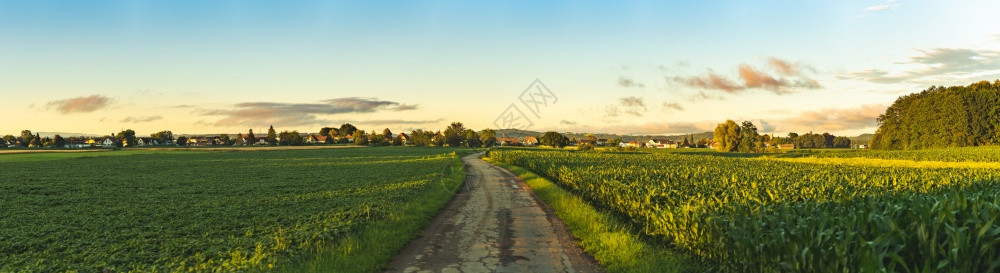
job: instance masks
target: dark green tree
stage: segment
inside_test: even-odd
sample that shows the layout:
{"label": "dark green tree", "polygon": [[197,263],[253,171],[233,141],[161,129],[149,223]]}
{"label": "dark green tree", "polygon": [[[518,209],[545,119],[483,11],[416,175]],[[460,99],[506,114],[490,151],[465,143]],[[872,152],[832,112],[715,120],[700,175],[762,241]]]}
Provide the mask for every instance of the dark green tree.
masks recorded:
{"label": "dark green tree", "polygon": [[247,136],[247,143],[244,144],[248,145],[256,145],[257,139],[256,141],[256,137],[252,129],[249,129],[249,132]]}
{"label": "dark green tree", "polygon": [[354,144],[359,145],[368,145],[369,140],[367,135],[364,130],[355,130],[353,136]]}
{"label": "dark green tree", "polygon": [[53,147],[62,148],[66,146],[66,139],[65,139],[58,134],[54,136],[52,144]]}
{"label": "dark green tree", "polygon": [[539,141],[543,145],[550,146],[556,148],[562,148],[568,145],[569,139],[563,135],[557,132],[550,131],[543,134]]}
{"label": "dark green tree", "polygon": [[348,135],[352,135],[352,137],[357,129],[354,125],[353,125],[349,123],[346,123],[341,125],[338,131],[340,135],[340,137],[345,137]]}
{"label": "dark green tree", "polygon": [[171,143],[173,143],[174,139],[173,133],[172,132],[168,130],[164,130],[153,134],[152,133],[150,137],[157,140],[157,142],[161,145],[167,145]]}
{"label": "dark green tree", "polygon": [[466,129],[464,132],[465,139],[464,142],[465,143],[467,147],[475,147],[477,148],[482,146],[482,143],[479,134],[475,131],[470,129]]}
{"label": "dark green tree", "polygon": [[187,146],[188,138],[184,136],[181,136],[176,138],[176,145],[179,146]]}
{"label": "dark green tree", "polygon": [[273,125],[270,127],[268,131],[267,137],[267,141],[269,145],[274,145],[278,144],[278,140],[277,133],[273,127]]}
{"label": "dark green tree", "polygon": [[127,129],[117,134],[117,139],[121,142],[123,147],[136,147],[138,146],[136,140],[135,132],[131,129]]}
{"label": "dark green tree", "polygon": [[486,128],[488,129],[483,129],[479,134],[482,147],[486,147],[486,148],[495,146],[496,144],[496,134],[494,130],[492,129]]}
{"label": "dark green tree", "polygon": [[457,147],[462,146],[464,139],[464,134],[465,129],[463,124],[459,122],[454,122],[449,125],[444,132],[444,143],[450,147]]}

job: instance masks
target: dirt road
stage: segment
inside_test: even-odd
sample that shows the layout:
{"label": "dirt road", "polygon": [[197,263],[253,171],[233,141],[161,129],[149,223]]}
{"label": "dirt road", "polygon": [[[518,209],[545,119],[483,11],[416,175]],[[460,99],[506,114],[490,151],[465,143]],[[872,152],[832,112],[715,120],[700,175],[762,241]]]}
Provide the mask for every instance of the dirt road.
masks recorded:
{"label": "dirt road", "polygon": [[479,159],[477,154],[462,158],[468,169],[465,187],[421,233],[421,237],[411,243],[393,260],[386,272],[462,272],[466,273],[483,272],[601,272],[600,268],[592,258],[584,253],[568,234],[563,224],[536,198],[522,181],[507,171]]}

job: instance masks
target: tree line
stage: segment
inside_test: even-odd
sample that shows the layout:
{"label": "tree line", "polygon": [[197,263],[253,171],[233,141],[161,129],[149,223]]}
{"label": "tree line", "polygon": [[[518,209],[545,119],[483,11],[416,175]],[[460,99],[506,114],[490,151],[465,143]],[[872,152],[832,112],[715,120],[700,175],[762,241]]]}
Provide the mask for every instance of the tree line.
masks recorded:
{"label": "tree line", "polygon": [[[366,132],[349,123],[343,124],[339,127],[323,127],[318,134],[325,137],[324,144],[351,144],[373,146],[401,146],[405,145],[422,146],[476,147],[493,147],[496,143],[496,135],[494,130],[488,129],[477,131],[467,128],[460,122],[453,122],[446,129],[436,131],[417,129],[410,132],[405,138],[394,134],[388,127],[381,131],[373,130]],[[205,137],[208,145],[216,146],[271,145],[296,146],[307,144],[307,139],[311,135],[293,131],[287,131],[277,132],[271,125],[264,137],[257,137],[256,133],[251,129],[241,137],[233,137],[228,134],[223,134]],[[9,143],[23,147],[45,147],[60,148],[65,147],[70,143],[82,143],[88,139],[83,137],[74,137],[66,139],[58,135],[51,137],[43,137],[29,130],[23,130],[20,136],[6,135],[0,145],[4,147]],[[188,146],[191,140],[186,136],[175,136],[169,129],[151,134],[149,138],[156,141],[162,146]],[[107,137],[113,140],[114,146],[119,147],[134,147],[138,140],[134,130],[128,129]]]}
{"label": "tree line", "polygon": [[715,149],[725,152],[760,153],[767,152],[778,152],[778,145],[787,144],[792,144],[797,148],[851,148],[851,141],[849,138],[841,136],[835,136],[828,133],[819,134],[809,133],[802,135],[792,132],[785,137],[776,137],[766,134],[758,134],[758,128],[750,121],[743,121],[740,125],[730,119],[725,122],[717,125],[714,131],[714,136],[713,140],[716,144]]}
{"label": "tree line", "polygon": [[1000,79],[993,82],[983,81],[966,86],[953,86],[949,87],[933,86],[921,92],[899,97],[877,120],[879,126],[871,141],[871,148],[876,149],[913,149],[991,145],[1000,144]]}

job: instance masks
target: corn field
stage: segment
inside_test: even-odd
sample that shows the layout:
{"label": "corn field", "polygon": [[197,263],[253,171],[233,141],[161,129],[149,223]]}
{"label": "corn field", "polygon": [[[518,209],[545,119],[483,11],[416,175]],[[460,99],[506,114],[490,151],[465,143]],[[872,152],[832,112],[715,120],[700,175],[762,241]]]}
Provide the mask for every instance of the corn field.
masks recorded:
{"label": "corn field", "polygon": [[526,168],[554,181],[600,207],[631,221],[637,231],[653,240],[688,252],[723,272],[995,272],[1000,269],[1000,196],[1000,173],[987,169],[888,167],[803,163],[684,154],[609,153],[499,149],[489,153],[492,159]]}

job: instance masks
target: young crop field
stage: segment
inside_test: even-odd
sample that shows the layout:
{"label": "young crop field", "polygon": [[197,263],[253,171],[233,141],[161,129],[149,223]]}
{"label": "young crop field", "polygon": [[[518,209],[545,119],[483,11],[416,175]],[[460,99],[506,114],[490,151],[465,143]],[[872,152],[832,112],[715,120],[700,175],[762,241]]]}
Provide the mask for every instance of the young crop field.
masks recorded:
{"label": "young crop field", "polygon": [[[497,149],[488,154],[493,160],[523,167],[550,179],[594,204],[628,220],[642,236],[691,254],[720,271],[731,272],[994,272],[1000,269],[1000,173],[990,168],[941,168],[832,163],[818,164],[756,157],[746,158],[690,153],[624,153]],[[901,153],[900,158],[937,158],[954,162],[959,158],[977,158],[976,153],[992,154],[996,149],[963,149],[964,155],[928,155],[921,151],[911,154]],[[886,153],[874,153],[873,158],[889,158]]]}
{"label": "young crop field", "polygon": [[2,155],[0,163],[0,272],[223,272],[267,269],[316,253],[371,224],[397,218],[401,207],[431,193],[444,193],[436,204],[443,205],[461,179],[444,177],[461,165],[453,148],[360,148],[348,149],[241,151],[127,151],[83,153]]}

